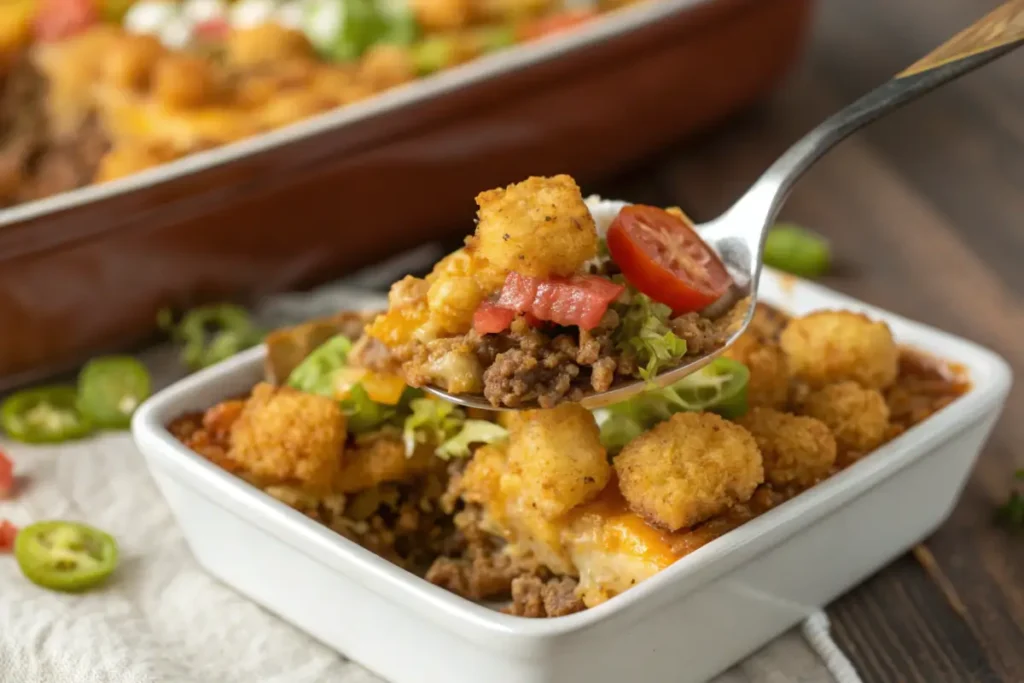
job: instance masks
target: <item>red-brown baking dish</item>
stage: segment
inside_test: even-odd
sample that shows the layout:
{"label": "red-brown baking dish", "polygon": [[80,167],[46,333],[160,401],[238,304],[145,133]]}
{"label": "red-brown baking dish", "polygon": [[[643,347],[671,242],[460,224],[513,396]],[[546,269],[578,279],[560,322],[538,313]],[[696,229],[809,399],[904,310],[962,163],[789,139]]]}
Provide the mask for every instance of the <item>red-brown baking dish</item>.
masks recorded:
{"label": "red-brown baking dish", "polygon": [[115,182],[0,211],[0,389],[73,366],[91,354],[140,342],[153,332],[157,309],[223,299],[249,299],[275,291],[309,285],[410,246],[468,226],[476,192],[536,174],[572,173],[584,184],[728,114],[769,92],[796,58],[808,25],[812,0],[648,0],[566,35],[498,54],[282,130],[194,156]]}

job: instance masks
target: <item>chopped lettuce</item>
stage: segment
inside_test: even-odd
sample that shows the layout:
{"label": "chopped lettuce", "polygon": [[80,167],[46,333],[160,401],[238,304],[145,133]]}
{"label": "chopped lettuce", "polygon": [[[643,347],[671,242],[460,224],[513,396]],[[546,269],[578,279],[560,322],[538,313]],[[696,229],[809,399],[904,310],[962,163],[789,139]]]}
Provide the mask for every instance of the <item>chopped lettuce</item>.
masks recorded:
{"label": "chopped lettuce", "polygon": [[343,335],[337,335],[332,337],[315,349],[292,371],[287,380],[287,385],[304,392],[333,398],[334,392],[334,376],[337,370],[346,366],[348,355],[352,347],[352,341]]}
{"label": "chopped lettuce", "polygon": [[749,371],[745,365],[730,359],[718,358],[700,370],[667,387],[653,389],[621,403],[594,412],[600,428],[600,437],[604,446],[614,454],[634,438],[677,412],[690,411],[702,411],[715,412],[727,418],[739,417],[747,411],[747,388],[749,380]]}
{"label": "chopped lettuce", "polygon": [[442,443],[436,451],[436,455],[446,460],[455,457],[467,457],[471,454],[470,445],[475,443],[488,444],[498,443],[507,439],[508,433],[505,428],[495,423],[484,420],[466,420],[459,432]]}
{"label": "chopped lettuce", "polygon": [[457,434],[465,422],[465,413],[453,404],[429,398],[418,398],[412,400],[409,405],[412,412],[404,421],[403,436],[407,456],[412,456],[417,444],[430,443],[441,444]]}
{"label": "chopped lettuce", "polygon": [[687,348],[685,340],[674,334],[668,326],[668,322],[671,317],[671,309],[666,305],[656,302],[649,297],[634,290],[629,290],[628,303],[620,304],[621,321],[615,335],[617,347],[622,351],[631,351],[636,355],[640,378],[649,380],[656,376],[662,367],[676,364],[685,355]]}
{"label": "chopped lettuce", "polygon": [[[336,393],[335,379],[338,371],[346,367],[349,353],[353,342],[343,335],[335,335],[319,346],[294,369],[287,379],[287,385],[304,392],[334,398]],[[397,407],[381,404],[373,401],[363,386],[357,383],[353,385],[344,399],[339,402],[347,418],[347,429],[354,434],[360,434],[377,429],[397,416]]]}
{"label": "chopped lettuce", "polygon": [[356,384],[351,389],[348,396],[341,401],[341,407],[347,418],[347,429],[354,434],[364,433],[377,429],[396,417],[397,411],[395,407],[373,402],[362,385]]}

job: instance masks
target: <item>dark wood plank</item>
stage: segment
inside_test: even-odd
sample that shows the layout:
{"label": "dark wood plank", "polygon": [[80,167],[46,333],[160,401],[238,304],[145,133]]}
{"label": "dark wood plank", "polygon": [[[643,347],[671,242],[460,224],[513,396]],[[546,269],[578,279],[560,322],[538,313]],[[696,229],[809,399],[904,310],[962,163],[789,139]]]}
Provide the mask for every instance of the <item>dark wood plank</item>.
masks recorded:
{"label": "dark wood plank", "polygon": [[[975,340],[998,351],[1018,370],[1024,367],[1024,268],[1019,267],[1024,251],[1024,59],[1022,51],[946,87],[873,125],[836,149],[801,181],[783,211],[783,217],[814,227],[832,239],[840,264],[824,283],[881,306]],[[1013,470],[1024,465],[1024,386],[1013,389],[1006,409],[951,519],[927,543],[936,563],[931,575],[909,555],[837,602],[831,609],[837,638],[868,681],[1024,681],[1024,537],[1013,536],[992,525],[993,508],[1005,497]],[[597,188],[602,194],[662,205],[679,204],[700,221],[718,214],[790,143],[831,113],[889,77],[998,4],[995,0],[857,0],[823,0],[803,65],[770,102]]]}

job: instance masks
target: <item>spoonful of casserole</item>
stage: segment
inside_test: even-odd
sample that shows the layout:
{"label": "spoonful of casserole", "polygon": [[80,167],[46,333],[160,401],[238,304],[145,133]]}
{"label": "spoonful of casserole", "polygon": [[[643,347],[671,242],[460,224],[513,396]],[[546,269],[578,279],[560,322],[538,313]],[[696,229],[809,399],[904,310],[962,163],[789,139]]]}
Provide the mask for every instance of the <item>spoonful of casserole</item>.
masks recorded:
{"label": "spoonful of casserole", "polygon": [[442,259],[425,278],[407,277],[391,286],[388,310],[373,321],[358,352],[361,364],[399,371],[408,384],[465,407],[493,410],[548,408],[574,401],[592,409],[618,403],[648,389],[673,385],[710,366],[745,330],[753,316],[765,238],[794,182],[833,146],[864,125],[931,90],[1024,44],[1024,0],[1011,0],[904,71],[819,125],[784,153],[729,210],[716,219],[697,227],[678,209],[625,204],[609,225],[597,225],[575,181],[570,176],[537,177],[477,195],[478,224],[462,248]]}

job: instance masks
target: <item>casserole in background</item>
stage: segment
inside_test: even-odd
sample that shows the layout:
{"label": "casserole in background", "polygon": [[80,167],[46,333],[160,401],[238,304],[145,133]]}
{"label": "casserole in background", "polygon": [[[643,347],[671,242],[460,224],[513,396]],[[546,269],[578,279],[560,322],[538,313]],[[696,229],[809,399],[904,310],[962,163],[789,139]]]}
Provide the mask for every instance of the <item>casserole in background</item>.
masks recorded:
{"label": "casserole in background", "polygon": [[774,87],[796,57],[808,22],[812,0],[664,0],[638,5],[565,36],[510,50],[289,128],[198,155],[108,185],[92,187],[0,212],[0,319],[6,332],[0,339],[0,389],[72,366],[95,352],[140,342],[155,330],[155,312],[165,305],[185,307],[216,299],[245,299],[314,283],[444,233],[472,214],[466,197],[530,173],[572,173],[588,183],[756,100]]}

